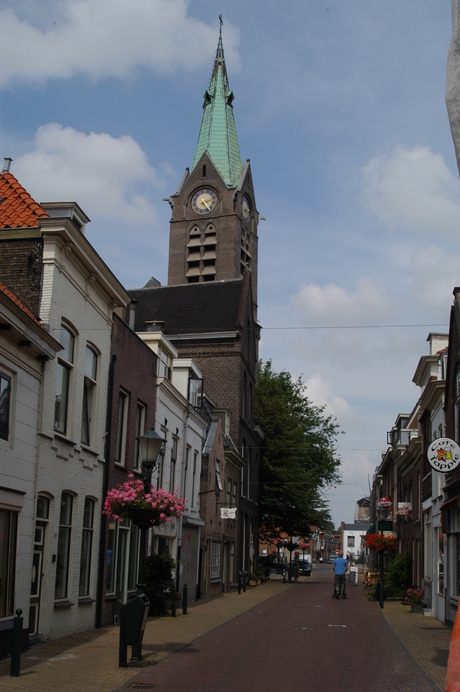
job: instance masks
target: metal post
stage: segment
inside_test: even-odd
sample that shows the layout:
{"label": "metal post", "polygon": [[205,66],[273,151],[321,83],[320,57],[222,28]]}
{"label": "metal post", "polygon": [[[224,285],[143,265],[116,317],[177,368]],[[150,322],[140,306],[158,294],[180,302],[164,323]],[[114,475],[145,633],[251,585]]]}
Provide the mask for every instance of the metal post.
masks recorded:
{"label": "metal post", "polygon": [[384,562],[383,558],[384,558],[383,550],[381,550],[379,555],[380,559],[380,570],[379,593],[379,605],[382,610],[384,607]]}
{"label": "metal post", "polygon": [[127,668],[127,655],[126,632],[126,625],[125,621],[126,617],[124,610],[121,607],[120,614],[120,621],[119,644],[119,667]]}
{"label": "metal post", "polygon": [[241,592],[242,580],[242,575],[241,571],[239,571],[238,576],[238,593],[240,596]]}
{"label": "metal post", "polygon": [[246,578],[247,574],[246,571],[243,571],[243,591],[245,594],[246,590]]}
{"label": "metal post", "polygon": [[[383,549],[379,551],[380,567],[379,595],[379,605],[382,610],[384,607],[384,551]],[[381,535],[383,536],[383,522],[379,518],[379,527]]]}
{"label": "metal post", "polygon": [[173,580],[171,588],[171,617],[176,617],[176,590],[175,583]]}
{"label": "metal post", "polygon": [[184,584],[183,587],[183,600],[182,609],[183,615],[186,615],[187,613],[187,597],[188,589],[187,584]]}
{"label": "metal post", "polygon": [[20,673],[21,650],[22,646],[22,633],[23,625],[22,610],[19,608],[15,610],[16,616],[13,622],[12,647],[11,652],[10,676],[19,677]]}

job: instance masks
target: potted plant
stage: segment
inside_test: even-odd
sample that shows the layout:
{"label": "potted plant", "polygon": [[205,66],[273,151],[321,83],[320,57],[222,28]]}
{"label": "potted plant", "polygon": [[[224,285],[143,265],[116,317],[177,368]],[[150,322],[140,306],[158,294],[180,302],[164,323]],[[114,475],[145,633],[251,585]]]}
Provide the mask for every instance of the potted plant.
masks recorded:
{"label": "potted plant", "polygon": [[108,491],[104,505],[103,513],[121,522],[129,520],[141,528],[147,528],[160,525],[166,522],[171,522],[172,518],[181,516],[185,509],[183,499],[176,493],[172,494],[162,489],[154,490],[150,485],[150,492],[146,493],[141,479],[134,479],[134,474],[129,474],[129,480]]}
{"label": "potted plant", "polygon": [[424,594],[424,589],[420,589],[416,587],[412,587],[407,590],[402,603],[410,604],[412,612],[421,613],[423,612],[423,607],[422,603]]}

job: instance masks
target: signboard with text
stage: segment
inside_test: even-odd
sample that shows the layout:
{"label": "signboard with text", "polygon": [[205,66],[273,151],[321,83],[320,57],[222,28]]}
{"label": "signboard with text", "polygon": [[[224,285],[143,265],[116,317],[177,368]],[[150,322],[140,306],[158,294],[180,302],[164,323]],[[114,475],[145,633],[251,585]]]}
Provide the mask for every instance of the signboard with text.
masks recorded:
{"label": "signboard with text", "polygon": [[443,473],[447,473],[455,469],[460,463],[460,447],[453,439],[443,437],[445,438],[436,438],[429,446],[427,452],[428,461],[432,468],[437,471]]}
{"label": "signboard with text", "polygon": [[405,516],[407,517],[412,515],[412,503],[408,502],[398,502],[397,515],[400,516]]}
{"label": "signboard with text", "polygon": [[235,507],[233,508],[222,508],[220,509],[221,515],[221,519],[234,519],[236,518],[236,514],[237,508]]}

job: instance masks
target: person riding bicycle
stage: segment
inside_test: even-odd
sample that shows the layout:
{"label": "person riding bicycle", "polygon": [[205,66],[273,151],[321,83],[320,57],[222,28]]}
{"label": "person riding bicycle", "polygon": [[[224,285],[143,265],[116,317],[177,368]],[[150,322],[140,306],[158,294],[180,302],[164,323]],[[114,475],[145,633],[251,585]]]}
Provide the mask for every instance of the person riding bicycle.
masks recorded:
{"label": "person riding bicycle", "polygon": [[348,570],[348,564],[347,560],[343,557],[343,553],[340,552],[333,565],[333,569],[335,573],[335,592],[337,598],[344,599],[345,597],[346,574]]}

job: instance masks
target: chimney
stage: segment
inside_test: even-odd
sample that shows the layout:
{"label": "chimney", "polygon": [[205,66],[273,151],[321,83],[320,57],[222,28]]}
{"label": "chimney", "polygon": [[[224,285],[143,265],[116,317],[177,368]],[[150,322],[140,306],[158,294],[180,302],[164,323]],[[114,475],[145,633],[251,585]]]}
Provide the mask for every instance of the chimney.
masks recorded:
{"label": "chimney", "polygon": [[4,160],[3,168],[2,173],[5,173],[10,172],[10,166],[13,159],[9,157],[5,157]]}

